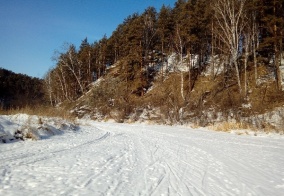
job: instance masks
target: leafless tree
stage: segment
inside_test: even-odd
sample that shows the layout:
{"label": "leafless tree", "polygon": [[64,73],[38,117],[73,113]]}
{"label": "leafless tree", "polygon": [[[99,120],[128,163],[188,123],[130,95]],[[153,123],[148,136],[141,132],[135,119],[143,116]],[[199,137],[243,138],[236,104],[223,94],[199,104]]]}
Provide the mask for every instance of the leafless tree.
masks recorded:
{"label": "leafless tree", "polygon": [[250,32],[252,31],[248,31],[243,35],[244,37],[244,41],[243,45],[244,49],[244,89],[245,97],[247,97],[247,70],[248,58],[250,53],[250,49],[251,37],[252,37]]}
{"label": "leafless tree", "polygon": [[80,88],[81,93],[84,93],[84,88],[82,84],[82,78],[81,74],[82,70],[80,69],[81,67],[81,65],[76,58],[76,53],[75,48],[72,44],[69,48],[69,49],[66,54],[61,55],[59,62],[64,66],[66,66],[73,75],[75,77],[76,81],[78,84]]}
{"label": "leafless tree", "polygon": [[237,80],[238,85],[240,93],[242,92],[241,82],[240,80],[239,69],[237,60],[239,55],[240,41],[244,27],[245,23],[243,19],[244,11],[244,6],[247,0],[215,0],[212,4],[216,20],[216,23],[214,31],[219,35],[219,37],[225,46],[228,55],[230,60],[229,62],[230,66],[234,66],[236,74]]}

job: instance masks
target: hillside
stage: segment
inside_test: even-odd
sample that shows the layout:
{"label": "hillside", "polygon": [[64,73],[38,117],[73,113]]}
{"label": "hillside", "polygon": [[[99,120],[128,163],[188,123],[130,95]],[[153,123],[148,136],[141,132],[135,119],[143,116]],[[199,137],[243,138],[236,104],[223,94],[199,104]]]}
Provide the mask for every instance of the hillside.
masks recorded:
{"label": "hillside", "polygon": [[[243,124],[241,128],[262,129],[267,131],[275,129],[282,132],[281,126],[283,122],[281,118],[282,113],[280,112],[277,119],[269,118],[269,113],[284,105],[284,93],[275,89],[275,78],[272,76],[273,72],[269,67],[261,66],[257,70],[259,74],[258,81],[254,81],[254,70],[247,70],[248,93],[246,97],[239,93],[237,84],[232,78],[224,83],[224,69],[220,66],[219,71],[212,75],[212,66],[207,62],[203,70],[198,73],[198,66],[193,69],[197,71],[191,74],[191,90],[189,91],[189,83],[187,66],[178,62],[171,64],[174,58],[171,54],[168,58],[168,63],[157,63],[152,65],[148,83],[144,83],[138,71],[136,75],[126,76],[124,68],[124,63],[120,62],[107,69],[105,75],[91,85],[90,90],[76,101],[66,105],[76,116],[100,120],[114,119],[118,122],[124,122],[147,121],[164,124],[180,124],[193,123],[199,126],[208,126],[225,122],[231,122]],[[265,117],[261,118],[262,115],[268,115]],[[175,64],[175,69],[171,68]]]}
{"label": "hillside", "polygon": [[186,0],[178,0],[173,7],[164,6],[158,11],[153,7],[149,7],[142,13],[134,13],[126,18],[113,32],[110,37],[105,36],[101,39],[90,44],[87,38],[83,39],[79,48],[72,44],[66,45],[63,51],[59,52],[55,58],[56,66],[49,70],[44,79],[46,94],[51,105],[56,106],[60,105],[73,112],[76,116],[102,120],[114,119],[118,122],[149,121],[166,124],[178,124],[193,123],[199,126],[214,126],[222,122],[238,124],[242,127],[282,131],[283,117],[282,108],[284,104],[283,81],[283,41],[283,1],[278,1],[214,0],[209,3],[205,0],[192,1]]}

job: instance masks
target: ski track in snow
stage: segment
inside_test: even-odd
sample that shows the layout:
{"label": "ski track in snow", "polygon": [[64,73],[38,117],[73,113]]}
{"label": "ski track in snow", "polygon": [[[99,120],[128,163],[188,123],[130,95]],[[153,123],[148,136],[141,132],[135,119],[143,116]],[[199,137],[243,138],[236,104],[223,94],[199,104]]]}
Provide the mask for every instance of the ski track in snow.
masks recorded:
{"label": "ski track in snow", "polygon": [[89,121],[88,125],[80,126],[80,131],[67,131],[63,134],[45,140],[18,142],[6,144],[0,144],[0,195],[145,195],[275,195],[284,195],[284,137],[269,137],[237,136],[232,134],[178,127],[173,127],[153,125],[131,124],[101,123]]}

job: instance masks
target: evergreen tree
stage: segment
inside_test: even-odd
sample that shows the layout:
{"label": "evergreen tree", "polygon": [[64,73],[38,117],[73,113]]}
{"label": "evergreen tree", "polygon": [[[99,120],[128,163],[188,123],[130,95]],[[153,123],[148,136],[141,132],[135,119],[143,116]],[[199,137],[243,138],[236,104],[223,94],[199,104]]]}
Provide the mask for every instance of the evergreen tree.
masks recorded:
{"label": "evergreen tree", "polygon": [[171,40],[170,40],[173,24],[173,22],[171,18],[171,9],[169,6],[167,7],[164,5],[163,5],[158,15],[157,22],[157,38],[158,36],[157,48],[161,51],[162,57],[162,67],[161,65],[162,71],[162,78],[161,76],[162,82],[164,78],[163,77],[164,73],[163,66],[165,60],[164,58],[170,51]]}
{"label": "evergreen tree", "polygon": [[283,38],[283,34],[284,12],[283,7],[284,1],[282,0],[265,0],[261,2],[262,10],[262,15],[261,20],[263,24],[261,30],[262,32],[261,37],[262,35],[261,48],[263,52],[262,54],[265,55],[267,54],[269,59],[273,58],[275,72],[276,80],[276,85],[279,91],[280,89],[281,91],[281,79],[279,65],[280,67],[280,59],[282,50]]}
{"label": "evergreen tree", "polygon": [[91,51],[92,50],[90,45],[88,42],[87,38],[85,38],[82,42],[79,48],[78,55],[79,60],[81,65],[82,65],[82,72],[84,80],[84,85],[86,86],[91,83],[93,78],[92,79],[93,70],[92,72],[93,67],[92,56],[93,55]]}
{"label": "evergreen tree", "polygon": [[21,74],[17,74],[11,71],[4,69],[0,68],[0,105],[1,109],[11,109],[20,108],[28,106],[34,107],[40,104],[45,104],[44,89],[44,85],[43,80],[36,78],[30,77],[26,75]]}

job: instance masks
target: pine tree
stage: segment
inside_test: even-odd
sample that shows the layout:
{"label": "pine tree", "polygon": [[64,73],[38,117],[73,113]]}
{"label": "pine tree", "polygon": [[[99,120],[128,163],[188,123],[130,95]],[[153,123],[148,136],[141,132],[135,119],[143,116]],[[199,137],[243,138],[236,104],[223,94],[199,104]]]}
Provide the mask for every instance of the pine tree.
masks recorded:
{"label": "pine tree", "polygon": [[92,77],[92,66],[93,68],[92,55],[93,55],[91,51],[92,50],[90,45],[88,42],[87,38],[85,38],[82,42],[79,48],[78,54],[78,58],[82,67],[82,71],[83,77],[82,75],[84,82],[83,81],[85,87],[86,86],[91,83],[93,78]]}
{"label": "pine tree", "polygon": [[163,79],[164,72],[163,68],[164,60],[165,62],[164,56],[169,54],[170,48],[170,42],[171,32],[173,31],[172,27],[173,22],[171,19],[171,8],[164,5],[163,5],[158,16],[157,23],[157,35],[159,40],[158,47],[161,51],[162,55],[162,77],[161,77],[163,82],[164,77]]}
{"label": "pine tree", "polygon": [[282,47],[283,39],[283,25],[284,21],[283,12],[284,12],[283,8],[283,4],[284,4],[283,0],[264,0],[262,3],[262,11],[263,13],[261,19],[263,23],[262,28],[262,38],[261,47],[263,52],[268,54],[267,58],[273,58],[275,72],[276,82],[276,86],[278,90],[282,90],[281,83],[280,68],[279,70],[280,63],[280,59]]}

